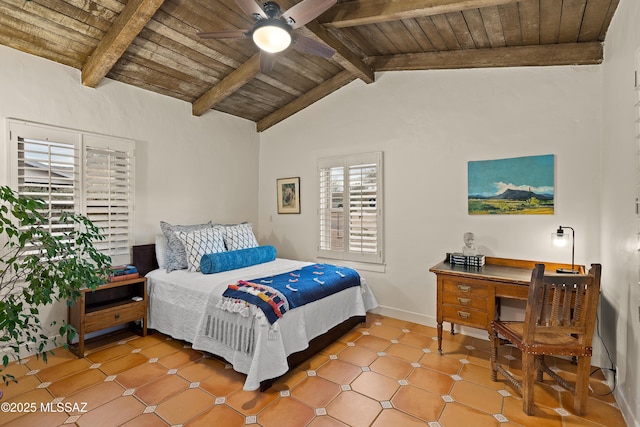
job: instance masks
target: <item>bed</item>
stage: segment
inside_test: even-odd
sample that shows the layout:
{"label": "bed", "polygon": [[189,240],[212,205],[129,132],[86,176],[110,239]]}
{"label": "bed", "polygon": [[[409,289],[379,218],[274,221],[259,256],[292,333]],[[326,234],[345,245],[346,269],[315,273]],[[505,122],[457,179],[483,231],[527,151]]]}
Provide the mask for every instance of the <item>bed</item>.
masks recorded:
{"label": "bed", "polygon": [[365,280],[361,277],[361,286],[350,287],[337,293],[288,311],[272,325],[264,316],[244,316],[219,308],[223,293],[230,284],[297,270],[313,263],[278,258],[269,262],[214,274],[206,274],[184,270],[168,272],[158,267],[154,244],[133,246],[133,263],[148,280],[149,300],[148,327],[178,339],[190,342],[194,349],[204,351],[224,359],[237,371],[246,375],[244,390],[267,390],[275,380],[365,320],[366,312],[376,307],[377,302]]}

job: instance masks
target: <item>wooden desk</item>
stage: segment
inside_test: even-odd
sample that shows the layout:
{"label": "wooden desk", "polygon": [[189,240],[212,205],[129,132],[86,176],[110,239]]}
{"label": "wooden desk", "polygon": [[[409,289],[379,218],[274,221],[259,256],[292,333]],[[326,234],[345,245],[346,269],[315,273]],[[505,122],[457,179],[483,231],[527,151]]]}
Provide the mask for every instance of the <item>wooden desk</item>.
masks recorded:
{"label": "wooden desk", "polygon": [[[454,334],[454,323],[486,330],[491,333],[490,321],[499,317],[499,298],[508,298],[526,301],[528,296],[528,286],[530,282],[532,270],[536,263],[544,263],[546,271],[554,271],[559,268],[571,268],[571,264],[564,264],[490,257],[485,257],[485,266],[478,268],[453,265],[446,260],[432,267],[429,271],[435,273],[437,277],[437,317],[438,351],[442,355],[442,326],[444,321],[451,322],[451,334]],[[585,270],[583,266],[575,266],[582,274]]]}

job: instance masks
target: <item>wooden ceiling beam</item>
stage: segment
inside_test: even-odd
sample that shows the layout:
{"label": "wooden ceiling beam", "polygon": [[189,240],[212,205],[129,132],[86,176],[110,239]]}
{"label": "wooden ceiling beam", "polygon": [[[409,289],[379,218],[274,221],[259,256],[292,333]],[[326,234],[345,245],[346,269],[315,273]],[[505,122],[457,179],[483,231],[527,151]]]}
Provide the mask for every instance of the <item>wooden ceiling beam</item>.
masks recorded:
{"label": "wooden ceiling beam", "polygon": [[265,130],[307,107],[344,86],[355,79],[354,75],[350,72],[345,70],[337,74],[330,79],[322,83],[303,95],[281,108],[268,115],[257,122],[256,126],[258,133]]}
{"label": "wooden ceiling beam", "polygon": [[153,16],[164,0],[130,0],[102,39],[93,53],[82,69],[82,84],[89,87],[96,87],[120,58],[128,47]]}
{"label": "wooden ceiling beam", "polygon": [[360,57],[356,55],[339,40],[315,20],[310,22],[304,27],[297,30],[302,34],[308,37],[324,43],[335,49],[336,53],[332,59],[345,69],[352,73],[356,77],[368,84],[375,82],[375,77],[374,72],[369,65],[364,62]]}
{"label": "wooden ceiling beam", "polygon": [[192,114],[195,116],[200,116],[209,110],[214,106],[235,92],[255,77],[260,71],[260,54],[257,53],[218,83],[199,98],[192,103]]}
{"label": "wooden ceiling beam", "polygon": [[414,18],[462,11],[518,2],[522,0],[403,0],[399,1],[381,0],[357,0],[337,4],[319,17],[319,22],[328,27],[341,28]]}
{"label": "wooden ceiling beam", "polygon": [[487,49],[477,49],[395,55],[372,57],[368,59],[374,71],[391,71],[478,68],[505,67],[540,66],[579,65],[600,64],[603,60],[603,45],[597,41],[588,43],[566,43],[555,45],[518,46]]}

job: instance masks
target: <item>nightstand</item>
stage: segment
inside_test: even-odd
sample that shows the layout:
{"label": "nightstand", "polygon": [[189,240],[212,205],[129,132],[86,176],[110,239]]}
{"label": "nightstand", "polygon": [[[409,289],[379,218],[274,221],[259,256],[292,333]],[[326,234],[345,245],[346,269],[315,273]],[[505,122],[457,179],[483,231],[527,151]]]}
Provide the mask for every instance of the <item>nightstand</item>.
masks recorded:
{"label": "nightstand", "polygon": [[84,357],[85,341],[85,335],[93,332],[142,319],[142,337],[147,335],[147,311],[148,303],[146,283],[146,278],[141,277],[128,280],[109,282],[93,290],[87,289],[81,289],[81,295],[69,309],[69,323],[77,330],[78,342],[76,346],[69,346],[74,349],[79,357]]}

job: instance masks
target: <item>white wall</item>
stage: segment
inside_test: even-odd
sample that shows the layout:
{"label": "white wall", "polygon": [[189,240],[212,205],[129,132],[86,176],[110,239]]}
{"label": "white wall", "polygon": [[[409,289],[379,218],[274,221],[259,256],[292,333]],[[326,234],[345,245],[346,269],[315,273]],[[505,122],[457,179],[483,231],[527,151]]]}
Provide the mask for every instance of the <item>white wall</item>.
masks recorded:
{"label": "white wall", "polygon": [[[560,225],[573,226],[576,231],[576,262],[582,264],[599,262],[600,229],[599,224],[599,146],[601,130],[601,66],[565,67],[378,73],[377,81],[369,86],[356,81],[260,135],[260,238],[276,246],[282,256],[315,260],[318,197],[316,171],[317,158],[378,150],[384,151],[386,268],[384,273],[364,272],[386,314],[435,325],[435,276],[427,269],[444,259],[445,253],[462,249],[462,233],[472,230],[482,253],[499,257],[570,262],[570,251],[551,247],[551,234]],[[471,160],[495,159],[554,153],[556,157],[556,215],[516,216],[468,216],[467,211],[467,162]],[[278,177],[301,176],[301,215],[278,215],[276,211],[275,182]]]}
{"label": "white wall", "polygon": [[629,425],[640,425],[640,285],[638,281],[639,256],[638,251],[638,220],[635,213],[635,199],[640,196],[638,192],[638,160],[640,141],[635,140],[638,129],[636,106],[637,95],[634,89],[634,70],[636,66],[636,56],[640,48],[640,4],[633,0],[621,0],[606,38],[603,71],[604,97],[602,105],[603,113],[602,159],[603,169],[602,192],[602,232],[603,288],[601,303],[602,327],[611,332],[604,337],[617,369],[617,383],[616,398],[626,417]]}
{"label": "white wall", "polygon": [[[160,233],[159,221],[163,220],[173,223],[193,223],[211,220],[223,222],[257,221],[258,199],[258,135],[252,122],[211,111],[200,117],[191,116],[191,104],[106,79],[95,89],[85,87],[80,84],[81,71],[0,46],[0,185],[7,185],[7,141],[6,118],[13,118],[128,138],[136,140],[136,167],[135,240],[137,244],[152,243],[156,233]],[[63,304],[43,312],[43,325],[67,315]]]}

